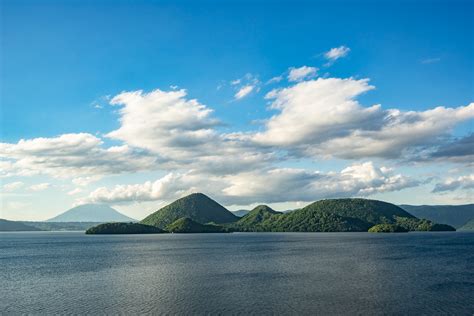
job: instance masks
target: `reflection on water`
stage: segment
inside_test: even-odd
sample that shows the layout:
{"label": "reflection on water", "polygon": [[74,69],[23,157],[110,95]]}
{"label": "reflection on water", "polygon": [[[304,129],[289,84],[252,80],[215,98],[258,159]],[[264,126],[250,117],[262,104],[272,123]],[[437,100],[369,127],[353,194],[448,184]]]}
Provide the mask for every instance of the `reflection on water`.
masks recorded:
{"label": "reflection on water", "polygon": [[472,315],[474,311],[474,273],[472,266],[474,255],[474,233],[418,233],[379,235],[364,233],[257,233],[173,235],[88,236],[78,233],[31,232],[27,233],[0,233],[1,294],[0,313],[74,313],[109,313],[216,314],[220,313],[261,314],[458,314]]}

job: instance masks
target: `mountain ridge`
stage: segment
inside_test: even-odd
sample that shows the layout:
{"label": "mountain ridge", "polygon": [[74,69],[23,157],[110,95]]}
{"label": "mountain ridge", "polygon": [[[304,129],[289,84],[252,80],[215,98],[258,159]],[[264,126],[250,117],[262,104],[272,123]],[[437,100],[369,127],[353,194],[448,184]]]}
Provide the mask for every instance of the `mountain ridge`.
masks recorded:
{"label": "mountain ridge", "polygon": [[403,204],[399,206],[413,215],[419,218],[424,218],[438,223],[451,225],[452,226],[458,228],[464,225],[468,221],[474,217],[474,204],[448,205],[413,205]]}

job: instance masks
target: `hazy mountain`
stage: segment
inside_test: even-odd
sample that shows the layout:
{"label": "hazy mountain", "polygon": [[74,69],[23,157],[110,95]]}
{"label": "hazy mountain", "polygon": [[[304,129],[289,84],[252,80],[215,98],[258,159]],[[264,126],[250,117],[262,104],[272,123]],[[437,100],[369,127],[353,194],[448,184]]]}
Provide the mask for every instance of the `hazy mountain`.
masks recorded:
{"label": "hazy mountain", "polygon": [[239,210],[235,211],[232,211],[233,214],[239,217],[243,217],[244,216],[250,212],[249,210]]}
{"label": "hazy mountain", "polygon": [[418,206],[410,205],[400,205],[400,207],[419,218],[423,218],[439,223],[447,224],[458,228],[474,217],[474,204],[467,204],[465,205],[422,205]]}
{"label": "hazy mountain", "polygon": [[472,219],[467,222],[457,230],[462,231],[474,231],[474,218]]}
{"label": "hazy mountain", "polygon": [[63,213],[46,221],[49,222],[114,222],[126,222],[137,221],[120,213],[116,210],[107,205],[97,204],[85,204],[70,209]]}
{"label": "hazy mountain", "polygon": [[0,219],[0,231],[40,231],[42,230],[36,227],[27,225],[21,222],[2,219]]}
{"label": "hazy mountain", "polygon": [[164,229],[170,224],[181,218],[186,217],[201,224],[212,222],[219,224],[237,221],[239,218],[215,201],[201,193],[193,193],[174,202],[153,213],[141,221],[141,223],[158,227]]}

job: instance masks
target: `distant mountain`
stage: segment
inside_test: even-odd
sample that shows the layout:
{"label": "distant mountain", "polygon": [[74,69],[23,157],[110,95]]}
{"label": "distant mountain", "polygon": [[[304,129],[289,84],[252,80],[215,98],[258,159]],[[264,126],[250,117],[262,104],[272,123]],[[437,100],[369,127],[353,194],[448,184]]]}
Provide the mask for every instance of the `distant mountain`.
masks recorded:
{"label": "distant mountain", "polygon": [[112,222],[114,223],[106,223],[95,226],[90,228],[86,230],[86,234],[151,234],[164,233],[164,231],[157,227],[136,223]]}
{"label": "distant mountain", "polygon": [[183,217],[168,225],[166,228],[167,231],[173,233],[219,233],[226,232],[228,231],[221,226],[217,225],[205,224],[201,224],[187,217]]}
{"label": "distant mountain", "polygon": [[238,210],[236,211],[232,211],[233,214],[239,217],[243,217],[244,216],[251,211],[247,210]]}
{"label": "distant mountain", "polygon": [[70,209],[67,211],[46,221],[49,222],[115,222],[131,222],[136,220],[126,216],[120,213],[116,210],[107,205],[97,204],[85,204]]}
{"label": "distant mountain", "polygon": [[410,205],[401,205],[399,206],[413,215],[419,218],[424,218],[438,223],[447,224],[458,228],[474,217],[474,204],[468,204],[464,205],[422,205],[418,206]]}
{"label": "distant mountain", "polygon": [[460,231],[474,231],[474,218],[470,220],[458,229]]}
{"label": "distant mountain", "polygon": [[153,213],[141,221],[142,224],[151,225],[164,229],[170,224],[181,218],[185,217],[201,224],[212,222],[219,224],[233,222],[237,221],[239,218],[218,203],[202,193],[193,193],[174,202]]}
{"label": "distant mountain", "polygon": [[42,231],[39,228],[23,224],[22,222],[6,220],[4,219],[0,219],[0,231],[6,232],[7,231]]}
{"label": "distant mountain", "polygon": [[377,200],[357,199],[334,199],[332,200],[323,200],[315,202],[301,209],[286,213],[279,213],[274,211],[267,207],[262,207],[249,213],[237,222],[231,225],[235,230],[246,231],[268,231],[291,232],[330,232],[367,231],[373,226],[379,224],[392,224],[400,226],[410,231],[417,230],[427,231],[428,230],[454,230],[452,227],[436,224],[426,220],[421,220],[417,218],[395,205]]}

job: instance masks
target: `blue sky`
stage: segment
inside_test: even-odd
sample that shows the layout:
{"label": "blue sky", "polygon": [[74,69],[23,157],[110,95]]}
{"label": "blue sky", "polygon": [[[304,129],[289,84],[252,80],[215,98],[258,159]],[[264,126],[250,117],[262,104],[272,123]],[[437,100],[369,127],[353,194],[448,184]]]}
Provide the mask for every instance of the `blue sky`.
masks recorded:
{"label": "blue sky", "polygon": [[[195,172],[203,179],[213,178],[217,183],[208,190],[232,208],[268,202],[285,209],[321,198],[343,196],[366,196],[398,203],[470,203],[474,178],[471,152],[473,125],[471,103],[474,97],[473,5],[471,1],[318,1],[305,2],[193,1],[2,1],[1,44],[1,134],[0,161],[7,162],[3,168],[2,217],[16,219],[44,219],[83,201],[111,203],[132,217],[142,218],[150,210],[202,185],[197,179],[189,183],[189,172]],[[274,98],[264,98],[269,91],[313,83],[304,94],[326,87],[320,81],[334,79],[351,79],[348,88],[365,90],[359,94],[341,97],[356,101],[363,109],[379,103],[384,111],[395,109],[404,113],[400,121],[404,129],[411,111],[422,113],[442,105],[451,121],[440,129],[414,130],[421,138],[415,142],[402,139],[406,134],[396,132],[397,126],[390,126],[393,139],[400,139],[400,154],[385,152],[360,154],[360,148],[346,153],[338,145],[350,140],[331,136],[315,122],[326,114],[324,110],[308,113],[316,116],[307,122],[294,121],[307,129],[294,132],[287,117],[277,117],[275,124],[288,124],[289,129],[283,133],[266,125],[271,118],[289,112],[319,106],[337,107],[298,98],[303,104],[288,101],[286,93]],[[207,116],[196,109],[181,123],[200,133],[211,129],[217,135],[198,141],[214,143],[226,137],[224,144],[232,143],[232,157],[248,152],[266,156],[239,170],[227,165],[222,172],[208,171],[202,163],[212,161],[208,153],[197,153],[189,147],[177,149],[164,141],[155,144],[136,142],[137,132],[122,122],[133,116],[135,124],[139,106],[164,111],[157,98],[134,106],[128,101],[110,106],[111,99],[125,91],[143,90],[144,95],[156,89],[165,92],[187,90],[174,101],[195,99],[213,113]],[[249,172],[267,172],[252,176],[261,179],[283,170],[305,170],[303,178],[312,177],[311,182],[288,181],[307,186],[307,194],[277,200],[257,185],[251,193],[239,186]],[[381,178],[347,190],[311,190],[319,185],[329,187],[345,181],[330,174],[370,162]],[[130,156],[110,159],[128,160],[149,159],[130,170],[104,170],[90,163],[93,150],[106,150],[112,146],[128,146]],[[65,162],[52,154],[56,150],[62,152],[63,140],[53,140],[63,135],[78,135],[88,134],[98,139],[97,147],[88,147],[80,154],[63,154],[74,160]],[[393,114],[384,112],[350,124],[346,123],[333,133],[360,135],[353,124],[374,124],[374,131]],[[188,176],[178,180],[179,186],[153,195],[144,183],[157,181],[170,174]],[[315,73],[289,82],[290,71],[304,66],[316,68]],[[457,140],[467,154],[438,157],[435,153],[443,148],[453,148]],[[426,112],[418,118],[420,125],[441,124]],[[342,48],[348,51],[335,60],[324,55],[333,48]],[[252,86],[252,91],[239,100],[234,95],[245,86]],[[27,149],[17,145],[20,140],[40,139]],[[86,177],[95,179],[85,185],[74,184],[74,179]],[[372,141],[388,134],[376,135],[362,127]],[[285,99],[284,111],[270,104]],[[374,89],[364,89],[360,80],[366,78]],[[238,145],[228,139],[228,134],[239,134]],[[339,80],[326,93],[344,88]],[[288,133],[302,134],[300,139],[284,139]],[[398,186],[386,187],[397,180],[397,175],[405,179]],[[195,122],[195,113],[206,116],[205,122]],[[146,118],[159,113],[145,111],[143,118],[148,125]],[[188,127],[172,125],[177,131],[186,132]],[[270,79],[280,76],[281,82],[266,84]],[[46,183],[41,190],[32,190],[31,186]],[[113,138],[106,134],[125,128]],[[77,142],[96,141],[78,136]],[[161,127],[152,123],[147,131]],[[307,175],[317,171],[325,176]],[[156,137],[162,139],[165,134],[157,132]],[[161,160],[179,161],[176,165]],[[318,141],[320,134],[328,136]],[[211,118],[220,124],[209,123]],[[40,145],[41,153],[34,151]]]}

